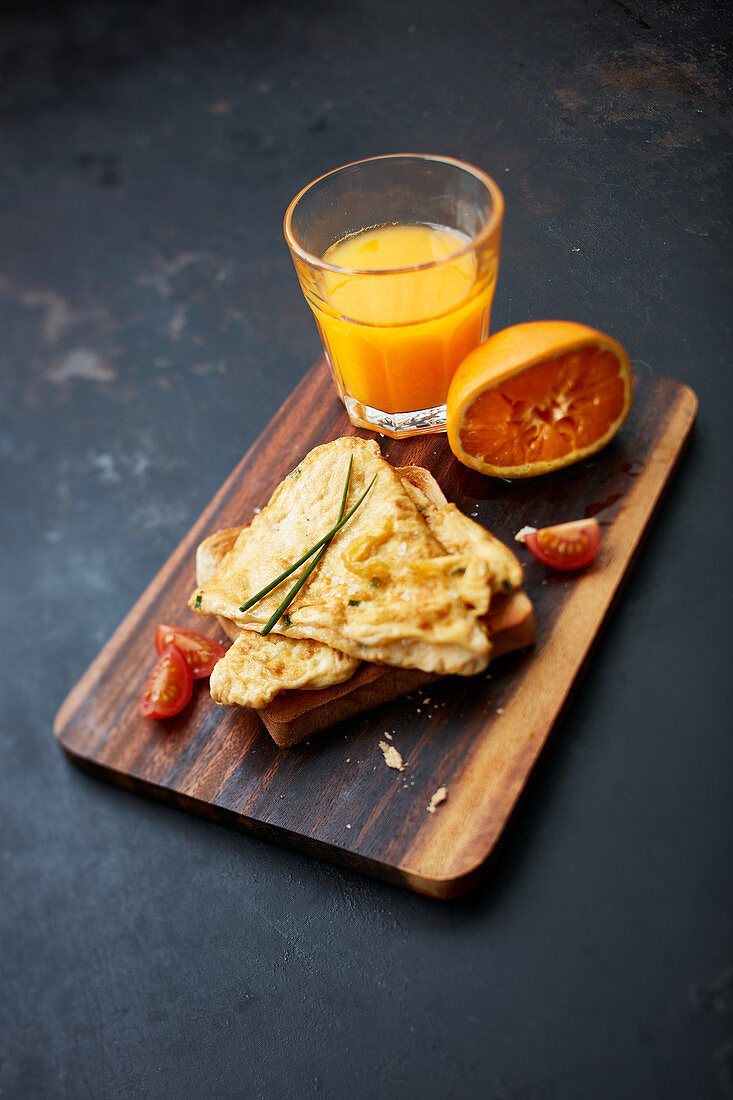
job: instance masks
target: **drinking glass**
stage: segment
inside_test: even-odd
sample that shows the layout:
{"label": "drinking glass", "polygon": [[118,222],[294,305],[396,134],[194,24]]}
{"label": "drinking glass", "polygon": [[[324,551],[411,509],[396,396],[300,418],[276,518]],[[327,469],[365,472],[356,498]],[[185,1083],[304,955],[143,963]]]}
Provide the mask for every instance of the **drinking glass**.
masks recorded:
{"label": "drinking glass", "polygon": [[454,372],[466,354],[488,336],[490,312],[497,276],[504,201],[496,182],[478,168],[447,157],[403,154],[370,158],[343,166],[316,179],[295,196],[285,214],[284,231],[303,293],[312,310],[337,389],[352,423],[395,437],[445,430],[447,390]]}

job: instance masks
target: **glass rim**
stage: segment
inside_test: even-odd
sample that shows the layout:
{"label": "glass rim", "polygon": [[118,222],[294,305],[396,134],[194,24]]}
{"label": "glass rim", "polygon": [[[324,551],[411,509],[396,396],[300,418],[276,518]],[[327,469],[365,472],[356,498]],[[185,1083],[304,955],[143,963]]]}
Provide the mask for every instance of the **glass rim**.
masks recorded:
{"label": "glass rim", "polygon": [[[440,267],[473,250],[490,237],[501,222],[504,210],[504,200],[502,192],[494,180],[479,168],[458,159],[445,156],[426,154],[401,153],[380,155],[350,162],[323,174],[311,181],[298,192],[290,203],[285,213],[283,225],[285,237],[290,248],[300,259],[312,267],[341,274],[358,275],[385,275],[400,274]],[[489,217],[477,233],[471,237],[465,246],[446,256],[420,264],[394,268],[364,269],[344,267],[329,262],[309,252],[296,241],[292,228],[292,219],[296,208],[303,197],[322,181],[347,169],[370,163],[391,160],[406,160],[439,162],[461,169],[480,181],[491,195],[492,207]]]}

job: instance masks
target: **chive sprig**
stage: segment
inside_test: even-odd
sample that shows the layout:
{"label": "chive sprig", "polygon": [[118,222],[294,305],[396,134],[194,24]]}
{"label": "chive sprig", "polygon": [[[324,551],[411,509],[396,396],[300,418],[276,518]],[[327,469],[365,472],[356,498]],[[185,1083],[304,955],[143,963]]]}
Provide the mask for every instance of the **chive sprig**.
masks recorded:
{"label": "chive sprig", "polygon": [[309,559],[313,559],[302,575],[291,588],[261,631],[261,635],[267,635],[283,615],[324,555],[332,539],[351,518],[363,501],[373,485],[377,475],[375,475],[352,507],[345,512],[353,464],[353,455],[350,457],[337,521],[327,533],[320,539],[294,563],[244,603],[240,608],[240,612],[245,612],[280,584]]}

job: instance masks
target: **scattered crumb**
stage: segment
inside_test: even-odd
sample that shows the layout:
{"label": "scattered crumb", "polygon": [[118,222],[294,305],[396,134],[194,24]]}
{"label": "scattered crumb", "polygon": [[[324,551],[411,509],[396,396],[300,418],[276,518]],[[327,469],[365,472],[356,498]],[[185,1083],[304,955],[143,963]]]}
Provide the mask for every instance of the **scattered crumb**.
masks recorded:
{"label": "scattered crumb", "polygon": [[504,713],[504,709],[503,707],[499,707],[496,709],[496,713],[500,715]]}
{"label": "scattered crumb", "polygon": [[349,763],[350,763],[351,758],[346,758],[346,762]]}
{"label": "scattered crumb", "polygon": [[542,585],[548,585],[549,583],[550,582],[546,579],[543,579],[541,582]]}
{"label": "scattered crumb", "polygon": [[349,829],[353,828],[352,827],[351,824],[346,824],[346,828]]}
{"label": "scattered crumb", "polygon": [[535,527],[529,526],[524,526],[514,536],[516,542],[524,543],[525,539],[528,534],[533,533],[537,530]]}
{"label": "scattered crumb", "polygon": [[431,701],[431,697],[427,697],[423,699],[423,704],[425,705],[429,705]]}
{"label": "scattered crumb", "polygon": [[401,755],[394,745],[391,745],[384,741],[380,741],[379,746],[382,751],[384,757],[384,761],[387,766],[400,772],[404,771],[405,767]]}
{"label": "scattered crumb", "polygon": [[432,796],[427,807],[427,812],[431,813],[435,813],[437,806],[438,806],[447,800],[448,794],[447,787],[441,786]]}
{"label": "scattered crumb", "polygon": [[385,731],[384,734],[384,738],[385,736],[388,740],[392,740],[392,734],[388,733],[390,732]]}

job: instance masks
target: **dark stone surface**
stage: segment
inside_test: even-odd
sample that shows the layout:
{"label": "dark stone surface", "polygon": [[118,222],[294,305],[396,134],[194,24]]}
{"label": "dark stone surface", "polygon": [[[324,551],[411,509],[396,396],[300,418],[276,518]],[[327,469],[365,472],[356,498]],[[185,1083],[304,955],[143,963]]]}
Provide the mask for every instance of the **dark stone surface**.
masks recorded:
{"label": "dark stone surface", "polygon": [[[731,457],[729,6],[608,0],[513,3],[422,2],[110,3],[5,3],[0,14],[0,374],[5,606],[0,917],[0,1094],[5,1097],[455,1096],[551,1100],[733,1096],[730,653],[729,535]],[[51,738],[52,717],[66,693],[318,352],[316,331],[296,283],[280,227],[286,203],[312,176],[359,156],[407,150],[457,155],[489,170],[505,190],[507,214],[493,328],[538,317],[570,317],[612,333],[628,347],[637,369],[687,381],[701,401],[696,436],[586,676],[540,767],[484,886],[458,903],[437,904],[237,834],[95,782],[68,765]]]}

